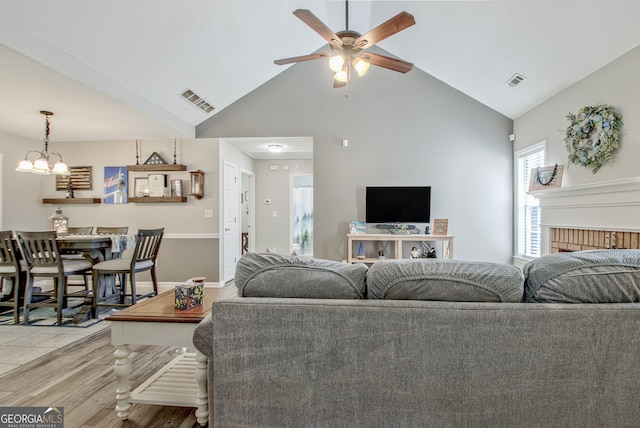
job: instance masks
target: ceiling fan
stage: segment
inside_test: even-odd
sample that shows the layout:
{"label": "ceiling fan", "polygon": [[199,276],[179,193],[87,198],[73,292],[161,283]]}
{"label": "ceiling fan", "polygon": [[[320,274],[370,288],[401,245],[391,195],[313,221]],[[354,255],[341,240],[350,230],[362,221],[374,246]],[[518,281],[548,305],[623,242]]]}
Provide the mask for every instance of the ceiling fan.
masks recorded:
{"label": "ceiling fan", "polygon": [[355,31],[349,29],[349,13],[348,0],[345,5],[346,13],[346,29],[335,33],[309,10],[305,9],[297,9],[292,13],[310,27],[326,40],[331,48],[331,52],[323,52],[276,60],[275,64],[282,65],[316,59],[330,57],[329,66],[335,72],[334,79],[334,88],[344,87],[351,79],[351,75],[354,70],[359,76],[364,75],[371,64],[402,73],[412,70],[413,64],[405,61],[374,53],[364,51],[377,43],[415,24],[415,19],[412,15],[404,11],[391,18],[363,35]]}

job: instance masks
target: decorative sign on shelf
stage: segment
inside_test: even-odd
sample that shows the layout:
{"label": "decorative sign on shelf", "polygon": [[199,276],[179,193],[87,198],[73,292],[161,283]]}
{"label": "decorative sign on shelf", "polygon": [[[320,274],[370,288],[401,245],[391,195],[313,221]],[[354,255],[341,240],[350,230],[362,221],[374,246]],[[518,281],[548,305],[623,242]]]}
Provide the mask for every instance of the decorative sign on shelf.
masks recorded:
{"label": "decorative sign on shelf", "polygon": [[145,165],[167,165],[167,162],[163,159],[161,155],[156,152],[153,152],[151,156],[145,161]]}
{"label": "decorative sign on shelf", "polygon": [[68,183],[71,182],[72,190],[92,190],[92,166],[79,166],[77,167],[69,167],[70,172],[70,176],[64,176],[56,175],[56,191],[63,191],[68,190]]}
{"label": "decorative sign on shelf", "polygon": [[529,191],[535,191],[561,187],[563,172],[563,165],[554,164],[556,166],[549,166],[534,168],[531,169],[531,174],[529,180]]}

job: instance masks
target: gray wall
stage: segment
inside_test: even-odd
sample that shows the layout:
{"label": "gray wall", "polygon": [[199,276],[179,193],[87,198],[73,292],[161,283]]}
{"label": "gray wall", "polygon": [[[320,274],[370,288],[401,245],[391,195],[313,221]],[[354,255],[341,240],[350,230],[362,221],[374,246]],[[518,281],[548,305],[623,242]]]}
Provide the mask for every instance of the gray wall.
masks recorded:
{"label": "gray wall", "polygon": [[[345,99],[345,90],[332,89],[331,73],[323,61],[311,61],[292,66],[278,76],[198,126],[195,134],[199,137],[311,136],[314,141],[314,154],[315,256],[337,260],[346,259],[346,236],[349,220],[364,219],[364,188],[368,185],[432,185],[432,218],[449,218],[449,233],[455,234],[455,257],[461,259],[509,262],[512,251],[512,146],[507,136],[512,132],[512,121],[418,69],[403,75],[373,66],[364,78],[356,78],[348,88],[349,97]],[[341,147],[341,139],[349,139],[349,148]]]}
{"label": "gray wall", "polygon": [[[557,163],[565,165],[562,187],[572,186],[632,177],[640,176],[640,125],[636,119],[640,116],[640,81],[637,76],[640,71],[640,46],[626,54],[518,118],[514,122],[514,130],[516,137],[516,150],[543,140],[547,140],[547,166]],[[618,153],[594,175],[589,169],[576,165],[569,165],[564,140],[564,133],[568,125],[566,117],[570,112],[576,113],[581,107],[593,105],[600,103],[612,105],[623,114],[624,123]]]}

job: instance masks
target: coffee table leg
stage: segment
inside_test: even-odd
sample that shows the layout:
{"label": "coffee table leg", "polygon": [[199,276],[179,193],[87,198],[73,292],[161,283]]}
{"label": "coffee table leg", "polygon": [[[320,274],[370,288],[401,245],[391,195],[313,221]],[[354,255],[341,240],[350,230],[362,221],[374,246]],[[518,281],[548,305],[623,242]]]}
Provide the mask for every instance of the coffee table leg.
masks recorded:
{"label": "coffee table leg", "polygon": [[129,345],[116,346],[114,354],[115,360],[114,372],[117,378],[116,395],[117,404],[115,410],[117,411],[117,415],[123,420],[127,420],[131,405],[129,401],[130,397],[129,378],[131,371],[131,365],[129,357],[130,353]]}
{"label": "coffee table leg", "polygon": [[208,406],[207,370],[207,364],[208,360],[206,356],[199,352],[197,352],[195,357],[197,362],[195,374],[198,386],[198,391],[196,403],[197,407],[195,414],[198,423],[202,426],[206,426],[208,422],[209,411]]}

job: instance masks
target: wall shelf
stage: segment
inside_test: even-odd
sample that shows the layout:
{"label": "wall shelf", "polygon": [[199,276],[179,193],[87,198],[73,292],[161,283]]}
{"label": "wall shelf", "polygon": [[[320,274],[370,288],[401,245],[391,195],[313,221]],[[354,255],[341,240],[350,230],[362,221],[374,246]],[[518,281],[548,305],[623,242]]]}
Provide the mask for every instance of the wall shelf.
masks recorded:
{"label": "wall shelf", "polygon": [[176,164],[155,164],[151,165],[127,165],[127,171],[133,172],[166,171],[186,171],[186,165]]}
{"label": "wall shelf", "polygon": [[[186,171],[186,165],[176,164],[145,164],[141,165],[127,165],[127,173],[136,172],[157,172]],[[187,196],[153,197],[130,197],[128,199],[128,203],[183,203],[187,202]],[[130,186],[134,184],[131,179],[129,179]]]}
{"label": "wall shelf", "polygon": [[183,196],[174,196],[170,197],[129,197],[128,200],[129,203],[180,203],[187,202],[187,197]]}
{"label": "wall shelf", "polygon": [[59,205],[64,204],[101,204],[101,198],[43,198],[43,204],[57,204]]}

